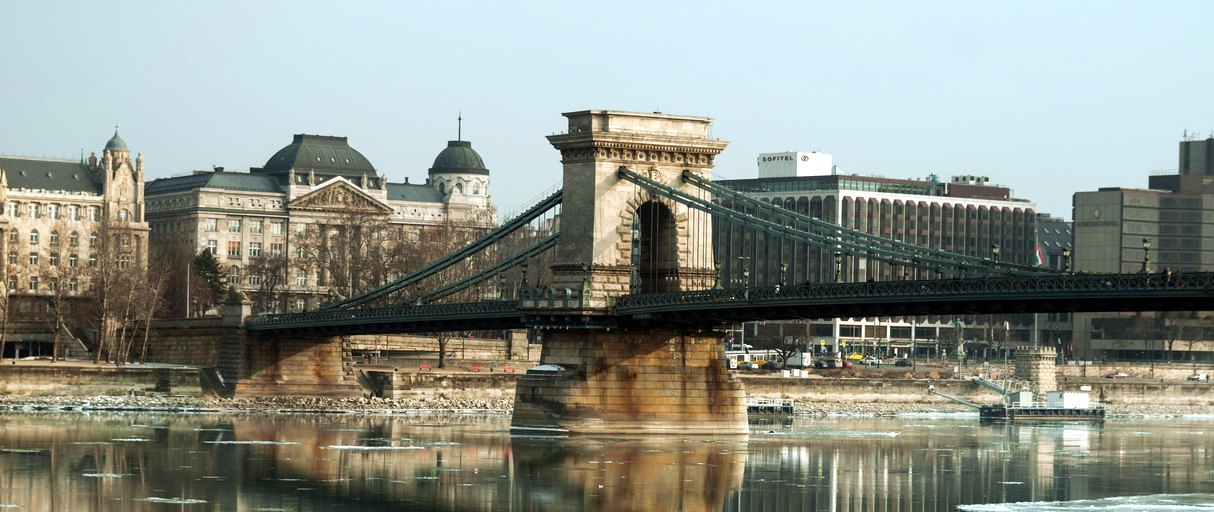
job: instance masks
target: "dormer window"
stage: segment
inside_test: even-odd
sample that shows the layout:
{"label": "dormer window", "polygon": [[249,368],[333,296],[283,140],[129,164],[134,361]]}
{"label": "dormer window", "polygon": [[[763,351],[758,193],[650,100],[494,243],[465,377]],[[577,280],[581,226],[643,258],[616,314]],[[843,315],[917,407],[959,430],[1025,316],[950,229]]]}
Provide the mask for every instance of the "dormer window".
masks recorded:
{"label": "dormer window", "polygon": [[440,194],[444,195],[446,194],[446,190],[445,183],[441,183],[440,182],[439,187]]}
{"label": "dormer window", "polygon": [[455,192],[461,194],[463,194],[463,187],[461,183],[457,183],[455,186]]}

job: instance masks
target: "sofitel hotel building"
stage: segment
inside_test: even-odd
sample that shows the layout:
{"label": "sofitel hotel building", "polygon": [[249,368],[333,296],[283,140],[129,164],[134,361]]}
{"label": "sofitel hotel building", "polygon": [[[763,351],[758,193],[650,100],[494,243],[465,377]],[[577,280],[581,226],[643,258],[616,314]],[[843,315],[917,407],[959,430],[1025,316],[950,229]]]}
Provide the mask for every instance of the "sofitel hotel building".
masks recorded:
{"label": "sofitel hotel building", "polygon": [[[788,152],[761,154],[758,159],[758,178],[719,181],[724,185],[758,199],[850,228],[927,247],[992,259],[994,245],[1000,246],[999,261],[1038,265],[1035,203],[1013,197],[1010,188],[992,184],[986,176],[954,176],[945,182],[932,174],[923,179],[893,179],[880,176],[842,174],[829,154]],[[939,355],[938,339],[942,329],[956,329],[955,320],[960,320],[971,358],[990,336],[1021,342],[1036,341],[1032,315],[1008,315],[997,318],[974,316],[867,318],[812,321],[802,326],[812,338],[814,353],[843,351],[871,353],[876,346],[879,353],[909,357],[913,342],[920,357]],[[800,247],[788,249],[791,259],[786,280],[791,283],[833,283],[837,270],[835,256],[826,250]],[[842,280],[848,282],[909,278],[924,279],[943,277],[929,271],[899,268],[860,257],[844,257],[841,262]],[[736,282],[749,258],[731,253],[732,244],[722,244],[717,255],[723,266],[723,275]],[[747,324],[747,337],[764,335],[760,324]],[[748,277],[753,282],[763,271],[756,266]],[[784,335],[791,334],[786,324]]]}

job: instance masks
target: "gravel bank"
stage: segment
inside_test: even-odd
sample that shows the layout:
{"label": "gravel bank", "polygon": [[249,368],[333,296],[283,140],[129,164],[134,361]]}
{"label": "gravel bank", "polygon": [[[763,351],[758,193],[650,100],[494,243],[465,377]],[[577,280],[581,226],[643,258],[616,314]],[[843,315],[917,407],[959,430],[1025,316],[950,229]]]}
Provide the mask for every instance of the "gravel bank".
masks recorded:
{"label": "gravel bank", "polygon": [[[513,409],[513,399],[459,399],[437,398],[413,399],[278,397],[224,399],[184,397],[74,396],[0,396],[0,410],[81,410],[193,412],[235,410],[248,411],[312,412],[338,412],[359,411],[376,412],[425,410],[430,411],[495,411],[508,412]],[[959,404],[943,403],[860,403],[795,401],[797,415],[837,415],[880,416],[904,414],[949,413],[976,412],[971,408]],[[1214,407],[1204,406],[1111,404],[1108,408],[1108,417],[1138,417],[1200,415],[1214,415]]]}

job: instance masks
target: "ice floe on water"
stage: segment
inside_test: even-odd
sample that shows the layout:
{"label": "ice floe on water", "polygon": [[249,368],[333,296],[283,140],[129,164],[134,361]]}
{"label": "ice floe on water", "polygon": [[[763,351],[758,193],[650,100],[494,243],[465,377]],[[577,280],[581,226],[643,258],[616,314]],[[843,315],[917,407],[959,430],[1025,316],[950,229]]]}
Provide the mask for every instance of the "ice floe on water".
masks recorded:
{"label": "ice floe on water", "polygon": [[424,450],[427,448],[420,446],[364,446],[342,445],[332,445],[321,447],[321,449],[332,450],[403,450]]}
{"label": "ice floe on water", "polygon": [[170,498],[150,497],[148,498],[137,499],[133,501],[142,501],[154,503],[171,504],[204,504],[208,501],[198,499],[180,498]]}
{"label": "ice floe on water", "polygon": [[128,474],[111,474],[113,473],[106,474],[94,473],[92,474],[86,473],[81,475],[85,477],[104,478],[119,478],[129,476],[133,476]]}
{"label": "ice floe on water", "polygon": [[151,441],[151,439],[139,438],[120,438],[116,439],[111,439],[111,441],[120,442],[144,442]]}
{"label": "ice floe on water", "polygon": [[1214,494],[1158,494],[1154,495],[1114,497],[1101,499],[1041,502],[1025,502],[993,504],[960,505],[957,509],[969,512],[1051,512],[1090,511],[1126,511],[1161,512],[1214,511]]}
{"label": "ice floe on water", "polygon": [[234,440],[228,441],[218,440],[216,441],[204,441],[205,444],[216,444],[239,445],[299,445],[299,442],[266,441],[242,441]]}

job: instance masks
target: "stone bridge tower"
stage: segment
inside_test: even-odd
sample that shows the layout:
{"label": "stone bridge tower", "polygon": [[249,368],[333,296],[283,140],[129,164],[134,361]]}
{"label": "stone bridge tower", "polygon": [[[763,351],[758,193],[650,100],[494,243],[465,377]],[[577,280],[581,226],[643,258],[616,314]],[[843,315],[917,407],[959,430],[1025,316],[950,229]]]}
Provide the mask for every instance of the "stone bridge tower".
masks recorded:
{"label": "stone bridge tower", "polygon": [[710,178],[715,157],[729,143],[708,137],[710,118],[595,110],[567,113],[569,132],[548,137],[551,144],[561,152],[564,176],[562,213],[550,294],[577,299],[562,301],[522,300],[521,311],[539,325],[544,340],[540,366],[518,380],[513,423],[518,428],[562,429],[582,433],[738,434],[747,432],[743,385],[728,372],[722,333],[711,331],[686,332],[659,325],[637,330],[615,324],[609,314],[616,297],[632,293],[653,293],[709,288],[714,280],[711,219],[707,214],[655,196],[618,176],[621,166],[674,188],[707,198],[706,192],[682,182],[681,173],[686,170]]}

